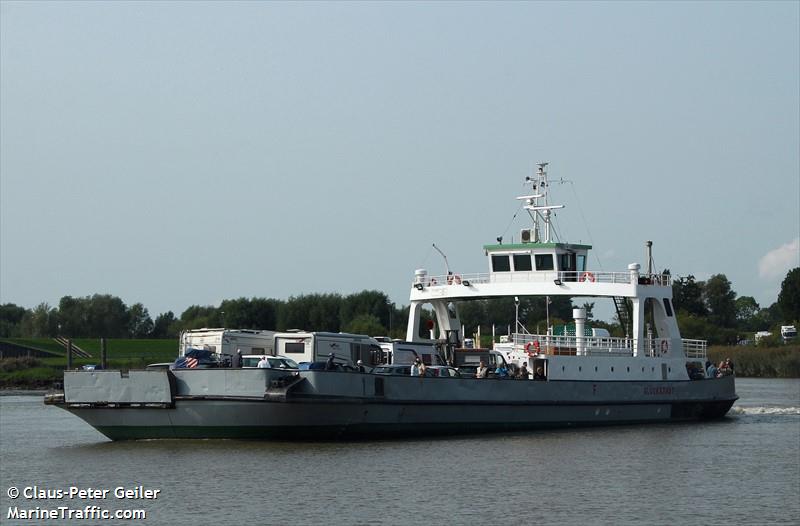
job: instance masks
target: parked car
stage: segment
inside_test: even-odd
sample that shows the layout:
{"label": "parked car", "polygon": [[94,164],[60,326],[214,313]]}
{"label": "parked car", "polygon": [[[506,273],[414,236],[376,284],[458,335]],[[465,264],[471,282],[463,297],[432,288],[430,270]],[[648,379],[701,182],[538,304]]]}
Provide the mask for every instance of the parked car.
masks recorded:
{"label": "parked car", "polygon": [[373,374],[386,375],[391,375],[410,376],[411,369],[411,365],[397,364],[391,365],[380,365],[375,367],[372,372]]}
{"label": "parked car", "polygon": [[[290,369],[299,369],[299,365],[295,361],[290,358],[281,356],[266,356],[267,360],[269,363],[269,368]],[[263,357],[263,355],[244,355],[242,358],[242,368],[256,368]]]}
{"label": "parked car", "polygon": [[448,366],[426,366],[426,370],[425,377],[443,377],[458,378],[462,377],[458,370],[452,367]]}

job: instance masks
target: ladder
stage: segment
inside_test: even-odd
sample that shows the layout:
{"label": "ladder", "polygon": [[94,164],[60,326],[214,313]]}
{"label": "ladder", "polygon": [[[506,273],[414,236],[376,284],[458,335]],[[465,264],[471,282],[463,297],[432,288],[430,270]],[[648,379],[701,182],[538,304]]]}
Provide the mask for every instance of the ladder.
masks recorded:
{"label": "ladder", "polygon": [[613,297],[616,312],[626,338],[630,338],[631,328],[631,305],[627,298],[623,297]]}

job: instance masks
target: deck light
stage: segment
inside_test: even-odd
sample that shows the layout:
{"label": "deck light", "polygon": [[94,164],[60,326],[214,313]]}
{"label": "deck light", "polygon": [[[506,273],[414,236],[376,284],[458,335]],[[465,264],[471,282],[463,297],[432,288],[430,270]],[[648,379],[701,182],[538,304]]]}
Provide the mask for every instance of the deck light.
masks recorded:
{"label": "deck light", "polygon": [[554,284],[559,286],[563,285],[563,282],[559,279],[555,279],[554,282]]}

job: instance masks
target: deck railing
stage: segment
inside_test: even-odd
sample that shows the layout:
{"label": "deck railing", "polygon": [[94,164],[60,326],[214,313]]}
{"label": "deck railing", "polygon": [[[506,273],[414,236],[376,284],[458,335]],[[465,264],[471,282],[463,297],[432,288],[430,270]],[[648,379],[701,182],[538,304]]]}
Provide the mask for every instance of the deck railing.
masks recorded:
{"label": "deck railing", "polygon": [[[585,356],[633,356],[634,339],[615,337],[587,337],[539,335],[517,333],[512,336],[516,351],[557,355],[577,355],[579,339]],[[651,357],[657,357],[668,356],[672,340],[664,338],[655,338],[644,341],[644,355]],[[682,344],[686,358],[706,361],[707,340],[683,339]]]}
{"label": "deck railing", "polygon": [[581,348],[585,349],[586,355],[595,356],[633,356],[632,339],[613,337],[587,337],[579,338],[575,336],[555,336],[547,335],[515,334],[513,339],[516,349],[524,352],[539,353],[555,355],[576,355],[580,338]]}
{"label": "deck railing", "polygon": [[682,340],[685,355],[688,358],[696,358],[705,361],[707,357],[707,340],[687,339]]}
{"label": "deck railing", "polygon": [[[558,279],[563,283],[574,283],[578,282],[589,284],[601,283],[616,284],[631,284],[631,272],[595,272],[555,271],[551,272],[531,271],[529,272],[510,272],[455,274],[445,275],[425,276],[420,282],[416,277],[411,286],[421,284],[425,287],[435,287],[451,285],[460,285],[498,283],[551,283]],[[648,285],[667,286],[671,285],[671,277],[667,275],[654,274],[648,275],[643,274],[638,277],[639,284]]]}

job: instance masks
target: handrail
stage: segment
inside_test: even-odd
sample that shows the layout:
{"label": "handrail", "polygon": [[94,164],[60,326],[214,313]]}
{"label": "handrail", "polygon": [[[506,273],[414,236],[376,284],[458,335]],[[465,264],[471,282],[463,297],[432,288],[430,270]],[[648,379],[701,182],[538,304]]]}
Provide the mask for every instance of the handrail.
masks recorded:
{"label": "handrail", "polygon": [[[557,280],[568,283],[584,283],[588,285],[608,283],[615,284],[631,284],[631,272],[600,272],[554,271],[550,272],[540,271],[525,271],[523,272],[467,273],[455,273],[447,275],[430,275],[422,278],[416,277],[412,282],[412,287],[420,283],[424,287],[435,287],[455,285],[499,283],[548,283]],[[658,274],[639,275],[638,281],[640,285],[671,286],[671,276]]]}
{"label": "handrail", "polygon": [[[573,335],[563,336],[515,333],[511,336],[516,352],[524,352],[528,351],[545,354],[557,354],[576,355],[579,347],[583,350],[582,355],[591,356],[633,356],[634,339],[630,338],[618,337],[604,337],[586,336],[579,338]],[[681,354],[672,348],[673,340],[668,338],[653,338],[644,341],[644,354],[649,357],[676,357]],[[683,354],[686,358],[705,361],[707,349],[707,340],[682,339]]]}

